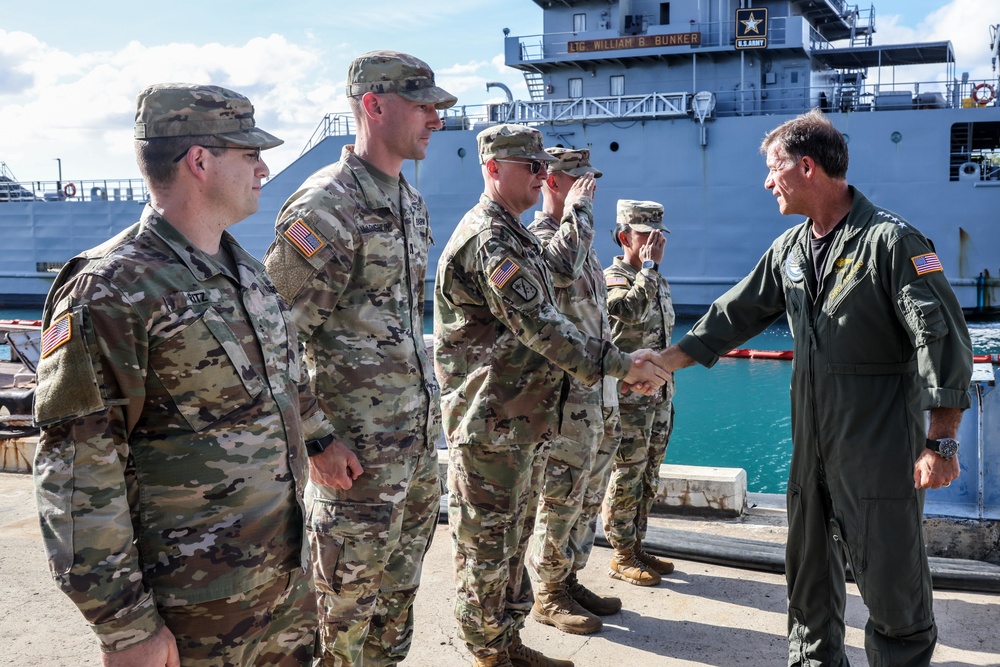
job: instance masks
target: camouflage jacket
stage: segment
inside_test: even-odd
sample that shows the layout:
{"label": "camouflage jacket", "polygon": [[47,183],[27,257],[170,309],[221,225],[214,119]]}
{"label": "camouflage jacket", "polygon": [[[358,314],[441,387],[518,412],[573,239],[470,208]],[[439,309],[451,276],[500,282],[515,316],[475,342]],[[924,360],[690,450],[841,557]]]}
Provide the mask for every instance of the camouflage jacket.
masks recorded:
{"label": "camouflage jacket", "polygon": [[[602,267],[592,244],[594,232],[590,202],[565,212],[561,222],[539,210],[528,229],[541,241],[547,265],[553,276],[557,309],[585,334],[611,341],[612,334],[607,314],[607,294]],[[569,394],[566,399],[566,404],[584,404],[610,407],[618,405],[617,383],[613,377],[607,375],[599,385],[589,386],[571,376]]]}
{"label": "camouflage jacket", "polygon": [[305,349],[304,358],[313,389],[338,438],[354,450],[364,466],[394,462],[419,447],[433,447],[440,434],[439,390],[423,339],[424,289],[428,248],[432,241],[427,209],[420,195],[400,175],[400,203],[389,200],[354,153],[353,146],[346,146],[340,161],[313,174],[285,203],[278,215],[276,239],[263,260],[279,292],[292,305],[292,316]]}
{"label": "camouflage jacket", "polygon": [[119,650],[146,639],[162,625],[154,605],[193,603],[224,598],[250,589],[309,561],[303,536],[302,492],[308,473],[303,441],[331,432],[305,384],[296,385],[301,375],[294,330],[283,305],[259,263],[225,233],[221,244],[230,251],[240,275],[237,281],[147,206],[139,223],[67,263],[48,294],[43,316],[45,331],[34,410],[41,434],[33,468],[43,536],[53,577],[92,625],[107,650]]}
{"label": "camouflage jacket", "polygon": [[434,294],[435,322],[434,347],[436,373],[442,386],[442,407],[445,433],[449,444],[529,445],[550,440],[557,433],[568,373],[591,386],[605,375],[624,377],[630,368],[630,358],[607,341],[582,332],[556,310],[554,290],[538,239],[501,206],[483,194],[479,203],[462,218],[446,247],[439,262]]}
{"label": "camouflage jacket", "polygon": [[[604,273],[607,288],[608,309],[613,335],[612,339],[622,350],[631,351],[644,348],[661,350],[669,346],[675,319],[669,284],[655,269],[637,270],[625,261],[622,256],[617,256]],[[620,397],[621,405],[634,404],[649,405],[672,399],[675,386],[672,378],[666,383],[661,391],[651,396],[645,396],[631,392]]]}

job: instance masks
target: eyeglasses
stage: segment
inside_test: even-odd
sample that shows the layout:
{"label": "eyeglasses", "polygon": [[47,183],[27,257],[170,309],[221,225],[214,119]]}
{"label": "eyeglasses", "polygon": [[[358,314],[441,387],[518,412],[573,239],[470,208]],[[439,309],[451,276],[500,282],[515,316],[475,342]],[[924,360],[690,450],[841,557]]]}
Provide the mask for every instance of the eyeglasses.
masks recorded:
{"label": "eyeglasses", "polygon": [[502,162],[518,164],[529,166],[531,174],[536,175],[540,172],[547,169],[547,163],[537,160],[532,160],[528,162],[520,160],[506,159],[501,159],[493,158],[497,162]]}
{"label": "eyeglasses", "polygon": [[253,154],[253,156],[256,161],[260,161],[261,157],[261,147],[226,146],[195,144],[190,146],[183,152],[173,159],[174,164],[180,162],[194,146],[200,146],[204,148],[228,149],[235,150],[242,150]]}

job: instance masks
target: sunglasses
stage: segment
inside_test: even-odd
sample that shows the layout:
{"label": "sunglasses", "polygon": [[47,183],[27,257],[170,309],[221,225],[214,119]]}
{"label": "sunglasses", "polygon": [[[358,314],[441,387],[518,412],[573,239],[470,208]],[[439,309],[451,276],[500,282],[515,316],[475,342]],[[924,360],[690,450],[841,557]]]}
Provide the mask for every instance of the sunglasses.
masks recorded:
{"label": "sunglasses", "polygon": [[547,169],[547,163],[537,160],[531,160],[529,163],[521,160],[505,159],[501,159],[493,158],[497,162],[504,162],[524,165],[529,166],[531,174],[536,175],[540,172]]}
{"label": "sunglasses", "polygon": [[199,145],[204,148],[228,149],[235,150],[242,150],[250,153],[252,152],[255,160],[260,162],[261,156],[261,147],[222,146],[196,144],[191,146],[190,146],[183,152],[173,159],[174,163],[180,162],[194,146]]}

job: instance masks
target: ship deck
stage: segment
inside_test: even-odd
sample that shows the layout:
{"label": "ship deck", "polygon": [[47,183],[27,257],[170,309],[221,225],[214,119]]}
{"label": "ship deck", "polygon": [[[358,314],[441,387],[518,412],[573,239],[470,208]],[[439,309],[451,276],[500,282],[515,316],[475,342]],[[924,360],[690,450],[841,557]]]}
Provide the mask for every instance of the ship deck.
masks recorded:
{"label": "ship deck", "polygon": [[[623,598],[623,612],[606,618],[603,630],[591,636],[568,635],[529,620],[522,636],[528,645],[554,656],[572,659],[578,665],[615,664],[681,666],[705,665],[759,667],[785,664],[785,588],[783,575],[675,559],[677,569],[658,587],[640,588],[610,579],[605,574],[611,551],[598,546],[579,578],[594,591]],[[0,614],[0,654],[6,664],[99,666],[100,656],[91,632],[75,608],[49,578],[32,497],[31,479],[28,475],[0,474],[0,594],[4,613]],[[450,543],[446,525],[440,525],[425,562],[423,581],[415,602],[416,626],[413,648],[404,665],[467,666],[472,661],[455,631]],[[935,592],[935,614],[941,636],[933,662],[944,665],[996,665],[1000,660],[1000,594],[939,590]],[[741,520],[725,521],[655,517],[651,522],[658,528],[713,532],[736,539],[747,538],[779,544],[784,541],[784,518],[778,511],[757,509]],[[864,626],[867,615],[855,585],[848,584],[847,653],[852,664],[866,664],[863,650]]]}

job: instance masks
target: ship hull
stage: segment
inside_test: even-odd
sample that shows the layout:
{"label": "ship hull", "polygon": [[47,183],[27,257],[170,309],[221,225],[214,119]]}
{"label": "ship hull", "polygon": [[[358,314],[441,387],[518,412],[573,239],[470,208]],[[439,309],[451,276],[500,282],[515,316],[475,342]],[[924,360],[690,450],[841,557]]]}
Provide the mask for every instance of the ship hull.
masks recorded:
{"label": "ship hull", "polygon": [[[596,247],[601,262],[608,265],[618,249],[613,240],[615,202],[620,198],[657,200],[665,205],[665,223],[671,232],[661,270],[671,283],[679,312],[699,312],[748,272],[777,235],[802,219],[780,216],[774,197],[762,185],[767,172],[758,148],[765,133],[790,116],[771,115],[720,118],[706,121],[704,127],[687,118],[639,121],[540,125],[546,144],[590,148],[593,163],[604,171],[595,199]],[[966,312],[994,311],[998,302],[992,284],[1000,272],[1000,236],[996,225],[1000,203],[1000,180],[948,180],[952,126],[957,123],[1000,122],[1000,107],[964,109],[922,109],[829,114],[836,126],[848,136],[851,156],[848,180],[879,205],[896,212],[931,238]],[[0,204],[0,230],[6,247],[0,262],[0,302],[9,305],[34,305],[42,301],[54,274],[36,270],[43,263],[57,264],[113,235],[139,218],[141,203],[103,201],[99,202],[9,202]],[[478,198],[483,186],[475,136],[482,127],[435,132],[425,161],[405,163],[404,175],[419,189],[428,203],[434,239],[429,266],[434,267],[452,229]],[[310,173],[340,158],[341,148],[353,139],[349,135],[327,137],[263,186],[260,210],[231,231],[254,255],[261,257],[273,238],[273,223],[280,207]],[[531,211],[521,217],[528,223]]]}

